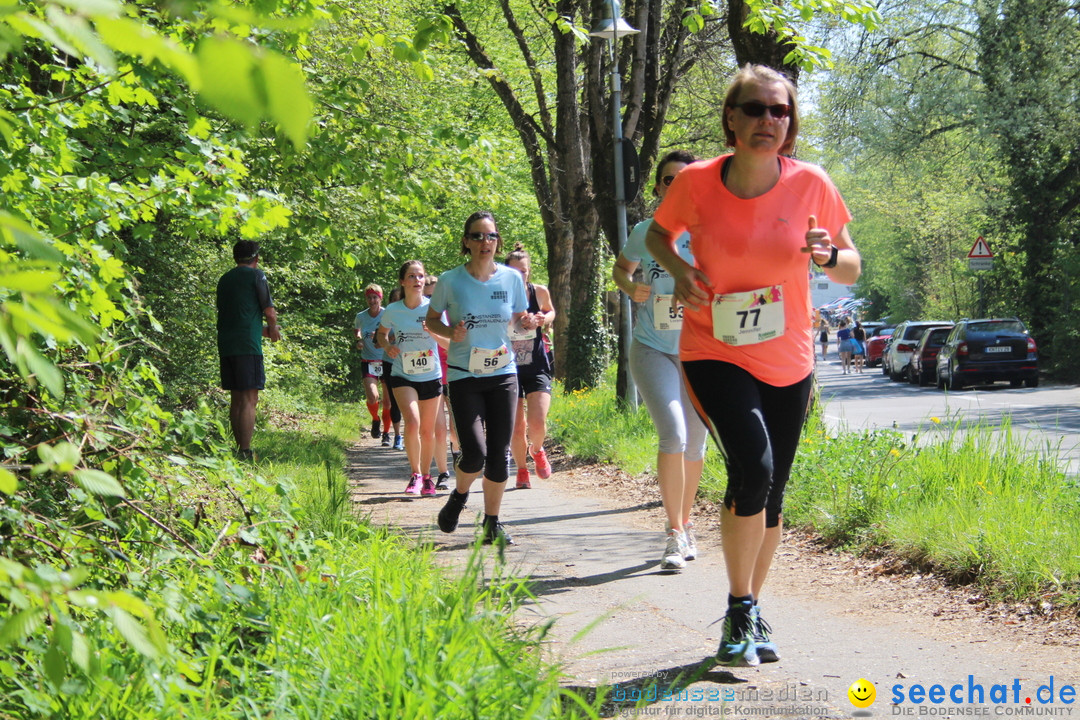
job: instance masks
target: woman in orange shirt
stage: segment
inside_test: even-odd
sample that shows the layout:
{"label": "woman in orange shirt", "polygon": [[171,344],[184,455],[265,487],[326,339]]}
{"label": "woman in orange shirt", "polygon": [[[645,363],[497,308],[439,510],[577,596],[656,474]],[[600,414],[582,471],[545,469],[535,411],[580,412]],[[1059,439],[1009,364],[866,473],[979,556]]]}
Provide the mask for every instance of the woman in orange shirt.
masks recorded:
{"label": "woman in orange shirt", "polygon": [[[731,154],[690,165],[676,176],[650,227],[645,245],[651,254],[675,279],[675,298],[686,306],[679,353],[692,400],[724,456],[728,475],[722,526],[722,541],[729,582],[728,604],[717,661],[726,665],[749,665],[778,660],[778,652],[756,603],[781,537],[783,495],[807,410],[814,366],[814,350],[808,262],[815,262],[834,281],[852,285],[860,273],[862,263],[845,227],[851,215],[823,169],[788,157],[796,142],[799,121],[795,86],[784,75],[764,66],[746,66],[738,72],[726,96],[721,118]],[[679,258],[674,239],[685,231],[690,232],[694,266]]]}

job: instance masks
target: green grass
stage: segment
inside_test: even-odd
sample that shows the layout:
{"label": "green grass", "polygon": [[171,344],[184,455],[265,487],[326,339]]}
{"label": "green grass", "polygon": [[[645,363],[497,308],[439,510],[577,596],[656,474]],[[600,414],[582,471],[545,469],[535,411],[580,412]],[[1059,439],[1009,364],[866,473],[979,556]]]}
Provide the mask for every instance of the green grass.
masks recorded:
{"label": "green grass", "polygon": [[522,628],[514,617],[520,602],[528,596],[521,581],[502,576],[500,562],[487,572],[478,546],[464,567],[450,571],[435,565],[432,548],[363,522],[349,500],[343,468],[346,448],[355,440],[359,415],[354,406],[291,407],[288,414],[267,406],[253,448],[264,458],[255,466],[209,461],[186,466],[184,479],[170,490],[170,501],[181,507],[200,502],[201,519],[179,523],[198,556],[162,547],[127,556],[125,586],[135,599],[125,600],[129,620],[110,622],[87,609],[72,608],[58,619],[69,631],[27,628],[29,638],[16,652],[0,643],[0,717],[126,720],[268,718],[308,720],[368,718],[596,718],[602,695],[588,701],[561,688],[559,669],[543,660],[539,650],[548,626]]}
{"label": "green grass", "polygon": [[1064,473],[1053,449],[1038,450],[1026,447],[1013,433],[1007,418],[1000,426],[950,426],[907,438],[895,432],[833,434],[814,417],[807,427],[787,502],[787,519],[813,528],[834,542],[860,548],[883,546],[916,566],[932,568],[959,582],[976,582],[992,592],[1009,599],[1029,599],[1041,594],[1055,596],[1062,602],[1076,603],[1080,583],[1080,489]]}
{"label": "green grass", "polygon": [[[786,495],[785,523],[817,533],[831,544],[864,553],[889,553],[921,570],[931,569],[956,582],[976,583],[992,596],[1013,600],[1052,599],[1061,604],[1080,604],[1080,487],[1065,475],[1054,448],[1028,448],[1013,433],[1008,419],[999,426],[944,426],[935,419],[928,420],[926,430],[913,436],[893,431],[837,432],[828,430],[816,413],[807,422]],[[610,379],[607,386],[567,396],[556,395],[552,405],[552,436],[574,456],[617,464],[632,473],[655,470],[656,437],[645,409],[624,414],[614,396]],[[710,447],[702,483],[701,496],[718,504],[722,499],[726,476],[721,457]]]}
{"label": "green grass", "polygon": [[553,435],[572,456],[586,460],[619,464],[628,473],[635,474],[655,469],[657,446],[656,436],[647,411],[643,404],[633,413],[625,411],[612,392],[605,390],[579,390],[569,394],[563,394],[561,385],[556,380],[549,417],[549,427]]}

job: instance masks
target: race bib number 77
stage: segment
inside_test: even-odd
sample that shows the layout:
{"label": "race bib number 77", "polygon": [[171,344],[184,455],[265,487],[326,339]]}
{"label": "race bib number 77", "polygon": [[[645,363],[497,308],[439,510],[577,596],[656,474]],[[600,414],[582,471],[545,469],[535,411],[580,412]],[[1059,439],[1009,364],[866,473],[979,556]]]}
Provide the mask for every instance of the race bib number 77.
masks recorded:
{"label": "race bib number 77", "polygon": [[746,292],[725,294],[715,296],[712,305],[713,330],[715,338],[726,344],[737,346],[754,344],[777,338],[784,334],[785,326],[783,291],[782,286],[777,285]]}

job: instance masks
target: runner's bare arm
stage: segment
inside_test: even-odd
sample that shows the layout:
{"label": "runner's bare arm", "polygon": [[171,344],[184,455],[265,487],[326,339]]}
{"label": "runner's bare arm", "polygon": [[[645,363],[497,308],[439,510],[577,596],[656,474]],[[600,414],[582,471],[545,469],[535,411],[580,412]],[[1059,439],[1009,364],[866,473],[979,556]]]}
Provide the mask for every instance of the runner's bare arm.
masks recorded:
{"label": "runner's bare arm", "polygon": [[707,304],[712,300],[711,283],[707,275],[685,261],[678,255],[675,245],[675,236],[653,220],[650,225],[645,240],[647,250],[652,256],[675,280],[674,298],[695,310]]}

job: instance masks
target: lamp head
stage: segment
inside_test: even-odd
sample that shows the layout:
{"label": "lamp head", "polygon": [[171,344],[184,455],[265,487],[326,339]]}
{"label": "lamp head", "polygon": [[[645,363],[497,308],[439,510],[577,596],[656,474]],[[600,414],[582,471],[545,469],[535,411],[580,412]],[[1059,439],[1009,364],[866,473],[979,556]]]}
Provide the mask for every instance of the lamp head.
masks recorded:
{"label": "lamp head", "polygon": [[604,6],[604,17],[596,23],[589,36],[612,41],[619,37],[636,34],[640,31],[630,25],[621,17],[619,0],[612,0]]}

